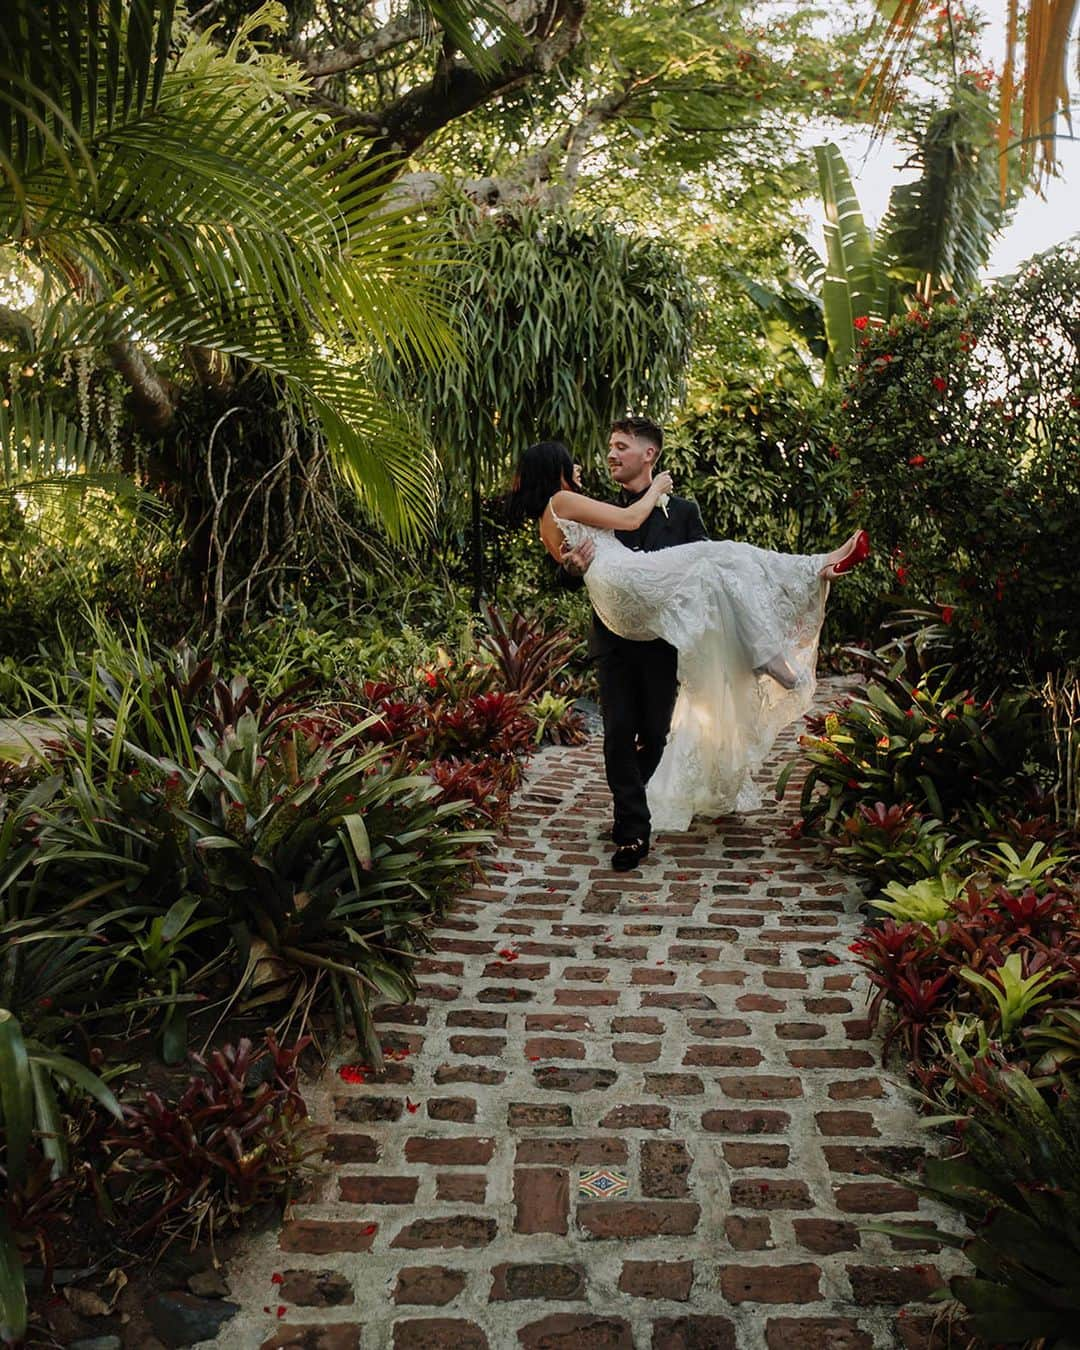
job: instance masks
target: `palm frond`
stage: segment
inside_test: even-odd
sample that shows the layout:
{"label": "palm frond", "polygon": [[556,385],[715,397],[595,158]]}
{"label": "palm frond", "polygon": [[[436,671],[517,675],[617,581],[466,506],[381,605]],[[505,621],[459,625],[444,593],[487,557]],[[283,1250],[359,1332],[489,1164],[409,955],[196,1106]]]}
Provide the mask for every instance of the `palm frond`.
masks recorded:
{"label": "palm frond", "polygon": [[34,480],[48,480],[71,473],[93,473],[103,466],[103,457],[98,448],[85,432],[63,413],[55,410],[40,397],[26,398],[17,390],[10,390],[0,404],[0,486],[8,488]]}
{"label": "palm frond", "polygon": [[320,365],[291,380],[300,402],[306,402],[317,416],[333,458],[371,516],[380,521],[390,538],[400,545],[416,545],[435,524],[437,465],[433,450],[416,418],[374,391],[364,373],[342,367],[334,371]]}
{"label": "palm frond", "polygon": [[[1007,186],[1006,154],[1013,143],[1014,108],[1018,89],[1021,97],[1021,125],[1019,143],[1025,174],[1033,167],[1037,145],[1040,153],[1040,174],[1045,178],[1052,175],[1057,165],[1056,130],[1058,114],[1068,114],[1070,100],[1067,69],[1069,42],[1080,4],[1080,0],[1027,0],[1026,8],[1017,0],[1006,0],[1006,55],[998,85],[998,142],[1000,154],[1000,201],[1005,202]],[[906,72],[911,45],[938,7],[937,0],[894,0],[884,36],[862,86],[873,85],[872,104],[879,129],[888,122]],[[1024,74],[1019,84],[1016,77],[1016,56],[1021,28],[1024,32]]]}
{"label": "palm frond", "polygon": [[84,136],[93,137],[102,124],[108,127],[153,106],[161,91],[171,39],[174,0],[116,0],[80,5],[64,0],[7,0],[0,23],[0,161],[11,191],[21,196],[23,180],[46,158],[58,157],[66,171],[75,172],[90,165],[81,142]]}
{"label": "palm frond", "polygon": [[505,7],[492,0],[423,0],[423,8],[429,15],[433,25],[437,25],[466,57],[479,74],[483,75],[497,68],[506,58],[524,47],[524,38],[519,28],[510,18]]}
{"label": "palm frond", "polygon": [[[63,77],[43,86],[36,106],[68,100],[63,119],[54,116],[35,153],[23,155],[17,176],[0,183],[0,237],[21,241],[20,255],[39,269],[38,297],[26,332],[15,339],[39,356],[90,350],[122,351],[204,348],[273,374],[307,417],[317,414],[330,448],[364,503],[396,539],[406,540],[431,521],[433,463],[413,425],[365,391],[363,372],[373,350],[442,365],[453,357],[444,278],[435,287],[432,263],[448,261],[448,246],[435,243],[426,226],[383,207],[383,167],[359,160],[340,129],[321,115],[295,104],[305,79],[295,66],[240,59],[210,34],[192,34],[175,55],[161,36],[164,10],[149,0],[137,9],[113,3],[111,18],[74,42]],[[74,10],[58,7],[51,42],[59,50]],[[461,3],[442,7],[464,16],[475,9]],[[261,9],[247,20],[245,32],[260,20]],[[41,72],[27,66],[27,84]]]}

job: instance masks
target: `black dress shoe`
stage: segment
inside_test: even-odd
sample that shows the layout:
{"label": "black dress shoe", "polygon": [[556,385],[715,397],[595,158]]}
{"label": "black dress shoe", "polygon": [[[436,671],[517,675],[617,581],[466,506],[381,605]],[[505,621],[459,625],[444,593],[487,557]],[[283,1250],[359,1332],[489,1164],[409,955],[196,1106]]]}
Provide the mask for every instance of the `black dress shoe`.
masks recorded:
{"label": "black dress shoe", "polygon": [[637,868],[644,857],[648,854],[650,847],[649,841],[640,839],[620,844],[616,847],[611,859],[611,865],[613,870],[621,872],[629,871]]}

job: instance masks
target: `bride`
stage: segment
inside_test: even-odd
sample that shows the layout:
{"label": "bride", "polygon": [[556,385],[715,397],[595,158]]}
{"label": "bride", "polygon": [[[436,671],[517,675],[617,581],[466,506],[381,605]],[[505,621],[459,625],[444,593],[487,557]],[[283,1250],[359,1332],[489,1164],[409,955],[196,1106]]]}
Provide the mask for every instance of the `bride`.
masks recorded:
{"label": "bride", "polygon": [[829,583],[869,553],[868,537],[862,529],[834,552],[807,556],[773,552],[735,541],[701,541],[644,553],[626,548],[614,532],[637,530],[673,489],[671,475],[661,471],[641,498],[625,507],[590,499],[576,488],[578,470],[565,446],[547,441],[523,452],[509,499],[511,519],[538,519],[540,537],[547,551],[560,563],[565,551],[590,540],[596,552],[584,576],[590,599],[601,621],[618,636],[633,640],[663,639],[678,651],[678,695],[664,752],[646,790],[654,830],[686,830],[694,815],[752,810],[761,800],[753,779],[779,732],[809,709],[814,691],[817,648]]}

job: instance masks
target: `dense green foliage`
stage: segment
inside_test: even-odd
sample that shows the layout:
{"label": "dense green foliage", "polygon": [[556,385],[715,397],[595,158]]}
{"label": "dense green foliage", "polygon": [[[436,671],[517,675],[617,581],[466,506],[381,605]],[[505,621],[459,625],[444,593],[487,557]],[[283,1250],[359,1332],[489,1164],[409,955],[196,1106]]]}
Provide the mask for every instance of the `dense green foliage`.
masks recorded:
{"label": "dense green foliage", "polygon": [[[979,1275],[952,1288],[994,1335],[1056,1336],[1075,1306],[1075,1111],[1067,1077],[1079,1071],[1076,830],[1080,823],[1080,593],[1069,550],[1080,526],[1080,252],[1063,247],[980,293],[975,278],[1024,178],[1007,164],[1002,198],[977,16],[957,6],[915,36],[891,123],[919,178],[897,189],[876,236],[867,229],[841,153],[792,132],[812,117],[824,141],[871,117],[859,99],[872,7],[688,5],[639,0],[514,0],[430,0],[374,5],[224,3],[181,10],[164,0],[89,7],[11,0],[0,23],[0,1154],[0,1322],[16,1337],[25,1318],[23,1263],[50,1268],[76,1206],[109,1214],[127,1247],[235,1220],[266,1196],[290,1194],[311,1152],[293,1045],[264,1028],[357,1033],[366,1074],[381,1064],[372,1005],[410,996],[429,925],[478,871],[528,756],[541,742],[579,739],[588,596],[560,590],[532,529],[507,533],[497,507],[515,456],[530,440],[562,438],[585,464],[587,489],[608,493],[603,452],[612,418],[646,412],[669,425],[665,463],[715,535],[801,552],[824,551],[866,523],[875,554],[832,592],[827,646],[870,682],[807,731],[801,825],[862,879],[873,915],[857,945],[881,1016],[967,1152],[926,1172],[925,1185],[979,1225],[966,1249]],[[166,1074],[197,1046],[193,1081],[147,1092],[131,1053]],[[804,198],[817,192],[827,213],[824,247],[804,237]]]}
{"label": "dense green foliage", "polygon": [[[430,648],[428,666],[413,665],[421,651],[409,640],[367,649],[355,638],[342,661],[332,639],[314,646],[320,666],[282,688],[310,659],[304,629],[277,635],[272,665],[261,672],[277,693],[263,696],[240,674],[227,677],[185,645],[160,651],[140,629],[129,636],[98,621],[91,651],[68,650],[60,669],[41,669],[20,691],[31,710],[26,741],[0,745],[0,1136],[8,1199],[0,1230],[0,1323],[18,1329],[25,1315],[18,1252],[45,1251],[86,1182],[88,1159],[126,1198],[112,1216],[118,1231],[197,1231],[212,1206],[231,1221],[294,1180],[307,1150],[291,1052],[270,1047],[279,1071],[278,1094],[225,1092],[229,1070],[218,1055],[176,1105],[107,1086],[94,1074],[103,1040],[177,1065],[227,1017],[253,1031],[269,1016],[288,1026],[299,1009],[332,1034],[350,1026],[371,1065],[382,1064],[382,1043],[371,1021],[372,1004],[410,997],[427,926],[482,868],[481,853],[504,816],[524,758],[544,739],[575,740],[581,733],[559,680],[576,642],[533,618],[490,611],[473,653]],[[123,1121],[102,1145],[100,1117],[85,1121],[89,1097]],[[194,1132],[175,1129],[176,1111],[189,1112]],[[130,1072],[106,1061],[109,1078]]]}
{"label": "dense green foliage", "polygon": [[885,327],[868,326],[837,437],[860,498],[860,508],[878,544],[879,566],[888,560],[894,589],[904,598],[935,606],[962,630],[988,686],[1009,675],[1041,677],[1048,671],[1080,662],[1080,584],[1070,553],[1080,520],[1080,252],[1065,246],[1030,263],[1021,274],[964,303],[913,312]]}

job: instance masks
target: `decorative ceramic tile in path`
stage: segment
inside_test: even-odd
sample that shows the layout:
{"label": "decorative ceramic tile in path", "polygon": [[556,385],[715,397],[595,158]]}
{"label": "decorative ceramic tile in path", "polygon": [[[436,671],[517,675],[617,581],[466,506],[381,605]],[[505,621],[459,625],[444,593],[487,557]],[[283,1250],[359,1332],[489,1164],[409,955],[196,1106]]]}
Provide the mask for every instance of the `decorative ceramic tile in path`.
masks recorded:
{"label": "decorative ceramic tile in path", "polygon": [[[280,1233],[255,1244],[231,1284],[244,1309],[218,1342],[242,1350],[877,1350],[928,1346],[931,1315],[922,1300],[941,1283],[941,1254],[866,1230],[877,1217],[908,1223],[921,1217],[917,1197],[877,1172],[913,1166],[923,1147],[911,1099],[899,1076],[881,1070],[879,1040],[866,1034],[863,982],[846,951],[859,922],[849,881],[820,867],[812,847],[787,836],[796,812],[790,801],[746,817],[700,822],[686,835],[660,837],[641,871],[621,876],[607,869],[608,802],[597,744],[544,752],[520,793],[489,884],[471,892],[440,927],[435,954],[420,962],[417,1001],[379,1013],[387,1047],[399,1052],[379,1081],[350,1084],[329,1070],[312,1106],[328,1129],[327,1173],[319,1200],[297,1208]],[[779,745],[765,782],[794,748],[795,729]]]}

